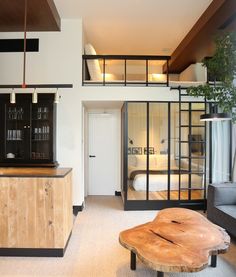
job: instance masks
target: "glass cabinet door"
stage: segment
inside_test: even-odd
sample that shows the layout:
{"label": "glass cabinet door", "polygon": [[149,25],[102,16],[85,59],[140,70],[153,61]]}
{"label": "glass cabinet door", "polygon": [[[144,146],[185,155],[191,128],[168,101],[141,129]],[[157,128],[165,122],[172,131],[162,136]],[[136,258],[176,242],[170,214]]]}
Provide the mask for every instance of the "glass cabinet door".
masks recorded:
{"label": "glass cabinet door", "polygon": [[26,144],[26,140],[30,127],[29,117],[28,112],[27,106],[23,104],[14,104],[6,103],[5,106],[5,141],[4,158],[10,162],[16,160],[22,160],[26,159],[28,154],[28,150]]}
{"label": "glass cabinet door", "polygon": [[53,134],[52,126],[53,126],[52,122],[52,118],[53,104],[50,104],[45,101],[45,102],[42,101],[37,104],[32,104],[32,112],[31,135],[31,149],[30,158],[33,160],[52,160],[53,138],[52,134]]}

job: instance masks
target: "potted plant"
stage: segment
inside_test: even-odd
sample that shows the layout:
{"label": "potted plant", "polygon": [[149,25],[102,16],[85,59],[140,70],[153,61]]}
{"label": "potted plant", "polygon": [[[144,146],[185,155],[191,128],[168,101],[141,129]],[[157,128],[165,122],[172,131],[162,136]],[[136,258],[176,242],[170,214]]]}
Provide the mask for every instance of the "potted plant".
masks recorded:
{"label": "potted plant", "polygon": [[[234,108],[236,107],[236,89],[235,85],[234,80],[236,76],[236,32],[230,32],[216,37],[215,42],[215,52],[212,58],[206,58],[203,60],[203,64],[207,69],[208,77],[211,81],[206,84],[195,87],[191,87],[187,89],[187,93],[191,96],[198,97],[204,97],[208,101],[214,102],[217,109],[219,107],[222,112],[223,117],[227,117],[226,114],[231,114],[233,121],[236,122],[236,112]],[[215,117],[209,114],[209,119]],[[213,113],[217,113],[216,109]]]}

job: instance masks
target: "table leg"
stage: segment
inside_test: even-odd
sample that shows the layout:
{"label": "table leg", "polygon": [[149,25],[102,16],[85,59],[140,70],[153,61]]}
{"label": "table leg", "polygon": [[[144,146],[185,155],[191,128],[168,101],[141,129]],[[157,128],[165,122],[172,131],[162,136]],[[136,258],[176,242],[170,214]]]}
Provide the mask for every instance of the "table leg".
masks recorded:
{"label": "table leg", "polygon": [[157,277],[164,277],[164,272],[157,271]]}
{"label": "table leg", "polygon": [[136,270],[136,254],[132,251],[131,250],[131,255],[130,266],[131,270]]}
{"label": "table leg", "polygon": [[217,265],[217,255],[212,255],[211,258],[211,267],[214,267],[214,269]]}

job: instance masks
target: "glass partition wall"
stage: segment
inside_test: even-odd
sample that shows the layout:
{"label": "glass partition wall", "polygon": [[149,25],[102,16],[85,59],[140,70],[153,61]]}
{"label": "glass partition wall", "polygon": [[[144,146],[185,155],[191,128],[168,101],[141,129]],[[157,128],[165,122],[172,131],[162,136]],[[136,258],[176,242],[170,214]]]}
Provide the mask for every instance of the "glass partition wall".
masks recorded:
{"label": "glass partition wall", "polygon": [[197,209],[206,209],[206,190],[208,181],[209,169],[208,164],[210,163],[206,156],[206,147],[210,148],[207,144],[209,133],[205,123],[200,121],[200,115],[206,113],[206,103],[180,102],[126,102],[122,109],[122,125],[123,133],[122,174],[123,184],[122,193],[125,209],[130,210],[157,209],[176,206]]}

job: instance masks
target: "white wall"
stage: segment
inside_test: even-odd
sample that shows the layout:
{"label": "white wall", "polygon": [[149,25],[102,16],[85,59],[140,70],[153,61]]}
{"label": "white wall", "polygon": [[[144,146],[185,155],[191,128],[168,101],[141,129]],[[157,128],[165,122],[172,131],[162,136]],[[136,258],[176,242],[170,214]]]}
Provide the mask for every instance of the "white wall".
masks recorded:
{"label": "white wall", "polygon": [[[74,85],[73,89],[58,90],[62,97],[57,112],[57,158],[60,166],[73,167],[73,203],[80,206],[84,198],[82,182],[83,182],[83,175],[81,171],[81,163],[82,143],[81,139],[82,123],[82,107],[79,95],[79,89],[81,82],[82,28],[82,24],[81,20],[62,20],[62,28],[61,32],[51,32],[29,33],[27,38],[39,38],[39,53],[27,53],[27,63],[26,80],[27,84],[34,83],[38,84],[43,83],[70,83]],[[0,53],[0,84],[22,84],[22,69],[23,53]],[[0,33],[0,38],[22,38],[23,33]],[[1,90],[1,93],[6,93],[8,90]],[[45,90],[51,93],[52,90]],[[26,92],[32,92],[27,89]]]}

